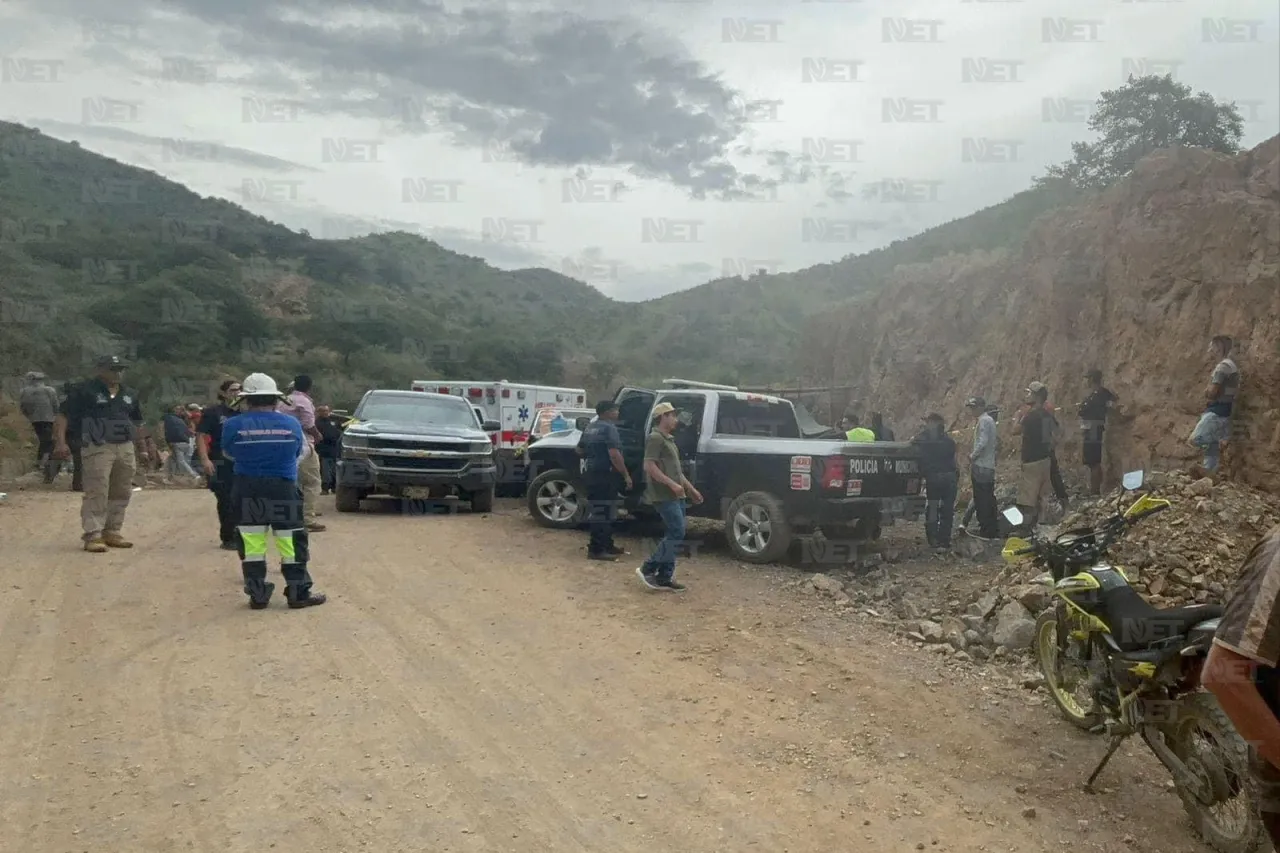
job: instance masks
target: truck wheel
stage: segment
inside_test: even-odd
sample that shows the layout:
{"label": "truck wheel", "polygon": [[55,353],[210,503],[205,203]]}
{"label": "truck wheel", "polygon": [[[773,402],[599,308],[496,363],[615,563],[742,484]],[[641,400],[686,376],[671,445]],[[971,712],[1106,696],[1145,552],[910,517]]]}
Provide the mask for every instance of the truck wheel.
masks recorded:
{"label": "truck wheel", "polygon": [[577,529],[585,515],[586,497],[585,491],[579,479],[574,473],[564,469],[556,469],[542,473],[530,484],[527,495],[527,505],[531,516],[542,526],[557,529]]}
{"label": "truck wheel", "polygon": [[724,517],[726,539],[732,552],[741,560],[754,563],[775,562],[786,554],[792,542],[793,533],[780,500],[770,493],[759,491],[749,491],[739,495],[730,502]]}
{"label": "truck wheel", "polygon": [[487,489],[471,493],[470,498],[470,505],[473,512],[478,513],[487,513],[492,512],[494,504],[495,494],[495,487],[492,486]]}
{"label": "truck wheel", "polygon": [[335,506],[338,512],[358,512],[360,509],[361,499],[361,495],[360,491],[352,487],[346,486],[338,486],[335,490]]}

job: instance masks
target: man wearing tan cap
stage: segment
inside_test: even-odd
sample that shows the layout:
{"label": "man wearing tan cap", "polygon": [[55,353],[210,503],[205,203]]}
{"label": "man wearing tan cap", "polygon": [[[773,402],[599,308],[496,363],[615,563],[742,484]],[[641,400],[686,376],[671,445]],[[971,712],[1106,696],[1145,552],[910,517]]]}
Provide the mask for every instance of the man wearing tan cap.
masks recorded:
{"label": "man wearing tan cap", "polygon": [[678,412],[670,402],[662,402],[655,406],[652,413],[654,429],[646,441],[643,466],[646,478],[646,499],[656,509],[664,524],[665,534],[655,551],[635,573],[650,590],[681,592],[686,588],[674,580],[677,547],[684,541],[686,526],[684,501],[686,496],[696,504],[702,503],[703,497],[683,474],[678,449],[671,436],[678,423]]}

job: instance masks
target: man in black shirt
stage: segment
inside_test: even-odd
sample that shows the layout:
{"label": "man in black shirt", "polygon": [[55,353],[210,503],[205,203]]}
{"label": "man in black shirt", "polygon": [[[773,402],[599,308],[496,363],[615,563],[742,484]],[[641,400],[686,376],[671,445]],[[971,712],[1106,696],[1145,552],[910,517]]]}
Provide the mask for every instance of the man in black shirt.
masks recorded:
{"label": "man in black shirt", "polygon": [[587,557],[594,560],[615,561],[625,551],[616,545],[613,539],[613,530],[619,499],[619,491],[631,492],[633,481],[626,467],[621,448],[621,440],[616,424],[618,417],[618,406],[611,399],[596,404],[597,418],[583,432],[580,442],[585,463],[584,470],[588,503],[587,514],[590,532]]}
{"label": "man in black shirt", "polygon": [[341,433],[342,435],[341,421],[332,414],[331,406],[321,405],[316,409],[316,427],[320,434],[320,438],[316,444],[316,451],[319,458],[321,473],[321,495],[327,495],[335,490],[336,472],[336,464],[339,457]]}
{"label": "man in black shirt", "polygon": [[219,387],[219,402],[203,409],[197,430],[198,436],[208,436],[210,441],[198,440],[196,446],[201,467],[207,478],[208,489],[214,494],[219,522],[220,547],[224,550],[237,551],[237,515],[232,505],[231,490],[233,483],[233,462],[225,458],[222,452],[222,434],[224,422],[238,413],[233,406],[241,390],[240,382],[226,379]]}
{"label": "man in black shirt", "polygon": [[1051,474],[1051,461],[1057,424],[1055,418],[1045,409],[1049,391],[1041,382],[1031,382],[1027,389],[1025,403],[1016,420],[1014,434],[1022,437],[1021,456],[1022,467],[1017,499],[1017,504],[1025,519],[1025,525],[1029,530],[1038,522],[1042,498],[1050,486]]}
{"label": "man in black shirt", "polygon": [[[78,433],[73,432],[68,435],[67,440],[72,467],[72,477],[71,490],[75,492],[83,492],[83,477],[80,441]],[[63,385],[62,392],[64,401],[74,393],[75,383],[66,380]]]}
{"label": "man in black shirt", "polygon": [[1078,408],[1082,433],[1082,460],[1090,474],[1090,494],[1096,496],[1101,494],[1104,433],[1108,414],[1118,399],[1116,395],[1102,385],[1102,372],[1094,368],[1086,376],[1091,391]]}
{"label": "man in black shirt", "polygon": [[925,479],[927,494],[926,537],[930,546],[938,552],[944,552],[950,548],[958,479],[955,442],[946,432],[944,420],[940,414],[932,413],[925,418],[925,429],[911,440],[919,449],[921,460],[921,471]]}
{"label": "man in black shirt", "polygon": [[84,489],[81,511],[84,550],[101,554],[111,548],[129,548],[133,545],[122,537],[121,530],[132,493],[137,453],[144,438],[142,413],[137,393],[122,384],[121,379],[125,366],[117,356],[104,356],[97,361],[97,375],[77,386],[62,406],[55,423],[55,457],[62,459],[69,457],[68,433],[80,438]]}
{"label": "man in black shirt", "polygon": [[876,412],[871,414],[871,429],[875,434],[877,442],[891,442],[896,441],[894,433],[889,427],[885,425],[882,413]]}

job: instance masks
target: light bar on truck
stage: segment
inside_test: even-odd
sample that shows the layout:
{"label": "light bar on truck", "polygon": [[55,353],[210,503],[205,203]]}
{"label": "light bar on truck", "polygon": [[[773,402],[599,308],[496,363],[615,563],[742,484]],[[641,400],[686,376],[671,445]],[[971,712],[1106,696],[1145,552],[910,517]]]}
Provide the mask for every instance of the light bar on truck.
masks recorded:
{"label": "light bar on truck", "polygon": [[664,385],[673,388],[698,388],[712,390],[737,391],[740,389],[735,386],[702,382],[672,378],[664,380]]}

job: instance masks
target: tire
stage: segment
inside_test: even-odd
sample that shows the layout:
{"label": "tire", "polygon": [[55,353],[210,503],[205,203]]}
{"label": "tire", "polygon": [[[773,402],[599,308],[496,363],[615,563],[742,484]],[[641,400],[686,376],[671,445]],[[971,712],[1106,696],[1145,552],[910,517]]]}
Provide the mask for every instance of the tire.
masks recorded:
{"label": "tire", "polygon": [[737,558],[745,562],[756,563],[776,562],[786,554],[792,543],[794,536],[781,501],[772,494],[761,491],[748,491],[737,496],[729,504],[724,516],[725,535],[729,548]]}
{"label": "tire", "polygon": [[1057,643],[1059,625],[1056,607],[1040,615],[1036,622],[1033,647],[1040,670],[1045,679],[1050,695],[1062,716],[1071,724],[1086,731],[1091,730],[1100,723],[1101,717],[1091,701],[1088,707],[1082,707],[1076,698],[1060,682],[1062,674],[1061,669],[1057,664],[1059,650]]}
{"label": "tire", "polygon": [[586,491],[578,475],[565,469],[555,469],[543,473],[533,480],[528,489],[526,500],[530,516],[542,526],[554,529],[575,529],[580,526],[585,516],[586,504]]}
{"label": "tire", "polygon": [[362,497],[359,490],[348,486],[337,486],[334,492],[335,500],[335,506],[338,512],[350,513],[359,511],[361,507],[361,501]]}
{"label": "tire", "polygon": [[[1161,727],[1168,746],[1202,782],[1207,781],[1218,805],[1229,799],[1248,798],[1238,810],[1247,816],[1236,831],[1225,831],[1208,810],[1212,806],[1201,802],[1194,792],[1177,785],[1178,794],[1196,831],[1211,848],[1219,853],[1252,853],[1262,845],[1265,831],[1259,816],[1256,788],[1249,770],[1249,749],[1213,696],[1204,692],[1195,692],[1179,699],[1177,720]],[[1191,723],[1208,734],[1214,746],[1208,751],[1191,749]]]}
{"label": "tire", "polygon": [[471,493],[470,498],[470,502],[471,510],[475,513],[487,513],[492,512],[495,498],[495,487],[491,486],[488,489]]}

